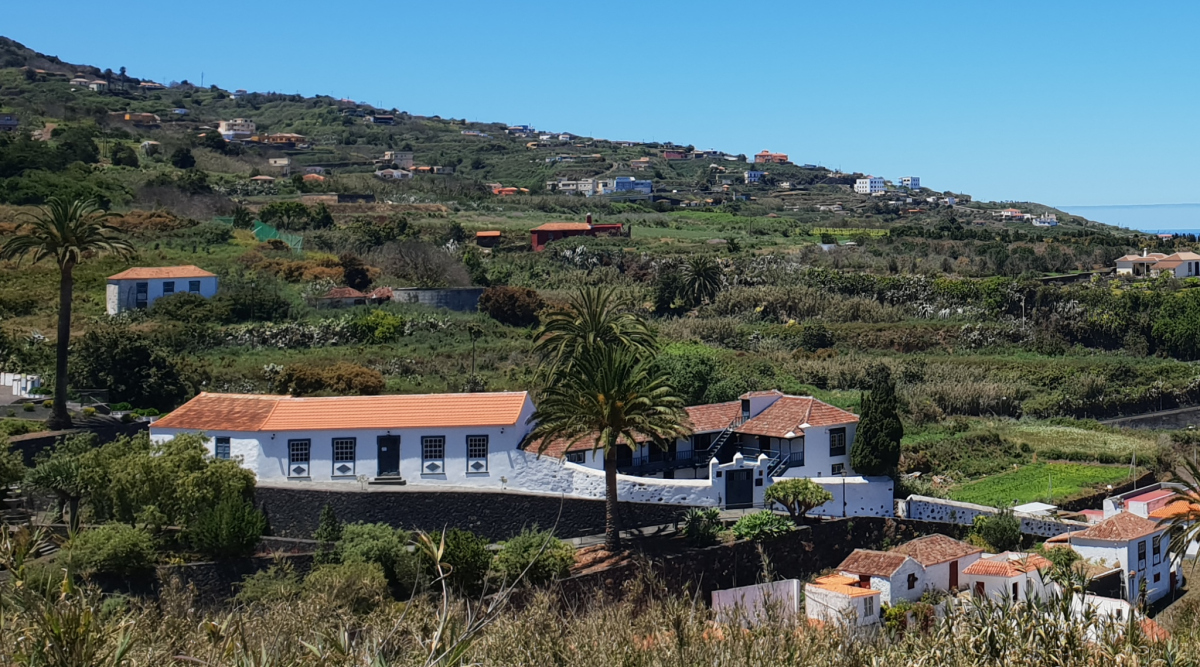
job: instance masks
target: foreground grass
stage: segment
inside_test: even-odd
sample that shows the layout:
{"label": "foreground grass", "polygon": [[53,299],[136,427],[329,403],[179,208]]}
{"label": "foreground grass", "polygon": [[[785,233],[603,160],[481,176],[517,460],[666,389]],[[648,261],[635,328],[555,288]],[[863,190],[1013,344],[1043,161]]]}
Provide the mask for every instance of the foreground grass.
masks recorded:
{"label": "foreground grass", "polygon": [[998,507],[1007,507],[1014,503],[1024,503],[1036,501],[1052,502],[1073,496],[1087,489],[1104,484],[1116,484],[1128,478],[1130,471],[1129,466],[1110,466],[1074,463],[1029,464],[1012,471],[990,476],[961,485],[951,490],[950,497],[954,500]]}

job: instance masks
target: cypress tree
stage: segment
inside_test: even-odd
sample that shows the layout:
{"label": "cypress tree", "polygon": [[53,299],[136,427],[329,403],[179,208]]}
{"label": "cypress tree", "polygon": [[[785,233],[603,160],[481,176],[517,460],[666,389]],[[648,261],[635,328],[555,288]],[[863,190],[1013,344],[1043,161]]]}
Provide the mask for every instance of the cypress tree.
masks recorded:
{"label": "cypress tree", "polygon": [[903,426],[898,415],[895,385],[888,367],[877,363],[868,370],[872,388],[863,396],[860,422],[857,431],[857,436],[851,450],[851,466],[859,475],[892,475],[898,467],[900,456],[900,441],[903,436]]}

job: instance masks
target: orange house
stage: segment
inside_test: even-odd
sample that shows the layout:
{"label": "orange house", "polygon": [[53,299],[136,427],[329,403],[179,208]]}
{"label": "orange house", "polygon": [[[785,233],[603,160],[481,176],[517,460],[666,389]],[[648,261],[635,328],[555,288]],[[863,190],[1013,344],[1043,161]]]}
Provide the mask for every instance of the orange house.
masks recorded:
{"label": "orange house", "polygon": [[623,234],[623,225],[619,223],[597,224],[593,225],[590,213],[584,222],[553,222],[544,224],[531,230],[531,243],[534,251],[538,252],[542,251],[547,243],[559,239],[577,236],[619,235]]}
{"label": "orange house", "polygon": [[772,153],[766,150],[764,150],[754,156],[754,162],[757,164],[789,164],[788,154]]}

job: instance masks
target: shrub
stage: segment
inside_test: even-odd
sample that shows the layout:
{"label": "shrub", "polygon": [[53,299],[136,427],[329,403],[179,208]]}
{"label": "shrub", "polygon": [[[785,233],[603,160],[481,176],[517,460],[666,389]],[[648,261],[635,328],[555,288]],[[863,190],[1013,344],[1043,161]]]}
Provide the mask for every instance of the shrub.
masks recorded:
{"label": "shrub", "polygon": [[1005,509],[994,515],[979,515],[975,517],[971,534],[980,540],[994,552],[1002,552],[1016,549],[1020,544],[1021,539],[1020,520],[1016,518],[1010,509]]}
{"label": "shrub", "polygon": [[833,347],[834,341],[832,334],[824,324],[819,322],[811,322],[803,325],[801,328],[798,341],[801,347],[810,352],[814,352],[819,349],[823,349]]}
{"label": "shrub", "polygon": [[28,412],[33,412],[35,409],[35,405],[32,403],[25,403],[23,406],[23,411]]}
{"label": "shrub", "polygon": [[71,567],[84,574],[104,574],[128,576],[146,572],[152,568],[156,559],[154,540],[146,530],[123,524],[112,523],[78,532],[67,544],[63,553]]}
{"label": "shrub", "polygon": [[709,544],[715,541],[722,527],[720,519],[720,509],[713,507],[708,508],[690,508],[684,516],[683,532],[687,539],[696,544]]}
{"label": "shrub", "polygon": [[407,549],[410,539],[407,533],[382,523],[369,524],[360,522],[344,525],[337,551],[339,561],[343,563],[374,563],[380,566],[389,584],[394,588],[410,591],[418,581],[420,563],[415,555]]}
{"label": "shrub", "polygon": [[3,496],[7,487],[20,481],[24,478],[27,470],[24,464],[24,458],[21,452],[10,449],[7,439],[4,435],[0,435],[0,496]]}
{"label": "shrub", "polygon": [[9,418],[0,420],[0,435],[9,436],[23,435],[45,430],[45,425],[43,422],[26,419],[14,419],[15,411],[9,410]]}
{"label": "shrub", "polygon": [[[132,410],[132,405],[127,402],[121,402],[111,406],[112,411],[128,411]],[[53,407],[51,405],[45,407]]]}
{"label": "shrub", "polygon": [[186,537],[194,549],[208,556],[219,559],[235,558],[253,554],[266,528],[265,516],[249,501],[235,496],[227,496],[214,506],[200,513],[188,528]]}
{"label": "shrub", "polygon": [[83,416],[88,417],[96,415],[96,408],[88,406],[90,407],[84,407],[81,412]]}
{"label": "shrub", "polygon": [[52,409],[53,407],[53,400],[46,400],[42,402],[42,407],[48,409]]}
{"label": "shrub", "polygon": [[481,295],[479,301],[479,310],[495,320],[511,326],[524,327],[535,325],[539,320],[538,313],[545,307],[545,303],[534,289],[500,286],[486,289]]}
{"label": "shrub", "polygon": [[526,585],[541,585],[566,576],[574,561],[573,548],[570,544],[557,539],[551,531],[539,531],[536,526],[525,530],[504,543],[494,559],[494,569],[506,583],[515,583],[521,576]]}
{"label": "shrub", "polygon": [[769,510],[763,511],[744,516],[735,523],[732,530],[737,539],[763,540],[780,536],[792,530],[793,523],[787,519]]}
{"label": "shrub", "polygon": [[190,292],[178,292],[158,299],[150,306],[149,313],[152,317],[193,324],[219,323],[227,319],[227,314],[223,315],[218,312],[218,307],[225,304],[216,304],[198,294]]}
{"label": "shrub", "polygon": [[381,565],[373,562],[352,562],[333,565],[322,565],[313,570],[303,581],[304,594],[321,597],[324,607],[345,609],[357,614],[364,614],[371,611],[389,598],[388,580]]}
{"label": "shrub", "polygon": [[[442,535],[436,534],[429,536],[436,544],[444,538],[444,549],[442,557],[443,570],[447,572],[447,581],[452,588],[464,594],[477,594],[482,588],[487,574],[491,566],[492,554],[488,549],[489,541],[468,531],[455,528],[451,528]],[[426,574],[432,578],[437,576],[435,565],[427,554],[426,559]]]}
{"label": "shrub", "polygon": [[285,368],[278,378],[279,386],[288,393],[301,396],[318,394],[337,395],[377,395],[383,391],[385,384],[382,374],[375,370],[348,362],[338,362],[330,365],[317,365],[306,363],[290,365]]}
{"label": "shrub", "polygon": [[285,601],[295,599],[301,592],[301,582],[290,561],[279,559],[268,568],[244,577],[240,584],[235,598],[238,602],[245,603]]}

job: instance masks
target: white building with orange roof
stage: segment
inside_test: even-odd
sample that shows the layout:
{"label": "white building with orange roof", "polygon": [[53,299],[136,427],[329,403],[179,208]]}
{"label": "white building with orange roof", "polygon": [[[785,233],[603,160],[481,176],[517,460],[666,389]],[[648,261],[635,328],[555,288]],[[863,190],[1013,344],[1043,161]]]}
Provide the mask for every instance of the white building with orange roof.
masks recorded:
{"label": "white building with orange roof", "polygon": [[1128,511],[1121,511],[1084,530],[1064,534],[1048,540],[1047,544],[1067,544],[1088,563],[1120,570],[1119,598],[1132,603],[1137,603],[1144,587],[1147,602],[1152,603],[1174,592],[1182,583],[1179,567],[1179,560],[1170,553],[1169,525]]}
{"label": "white building with orange roof", "polygon": [[1151,253],[1144,249],[1141,255],[1133,254],[1122,256],[1115,260],[1116,271],[1117,275],[1126,275],[1138,277],[1157,277],[1164,274],[1168,274],[1180,279],[1200,276],[1200,254],[1189,251],[1177,252],[1169,255],[1164,253]]}
{"label": "white building with orange roof", "polygon": [[1026,601],[1032,599],[1045,599],[1057,591],[1057,587],[1047,576],[1052,564],[1046,557],[1034,553],[1005,552],[981,557],[963,570],[967,588],[977,597],[984,597],[996,600]]}
{"label": "white building with orange roof", "polygon": [[180,292],[187,292],[210,298],[216,294],[218,287],[217,275],[192,265],[166,267],[135,267],[108,277],[106,297],[107,313],[112,316],[125,311],[147,308],[159,298]]}
{"label": "white building with orange roof", "polygon": [[871,625],[879,623],[882,603],[882,591],[861,586],[856,577],[835,574],[816,578],[812,583],[805,584],[805,608],[807,617],[813,621],[844,624],[855,627]]}

